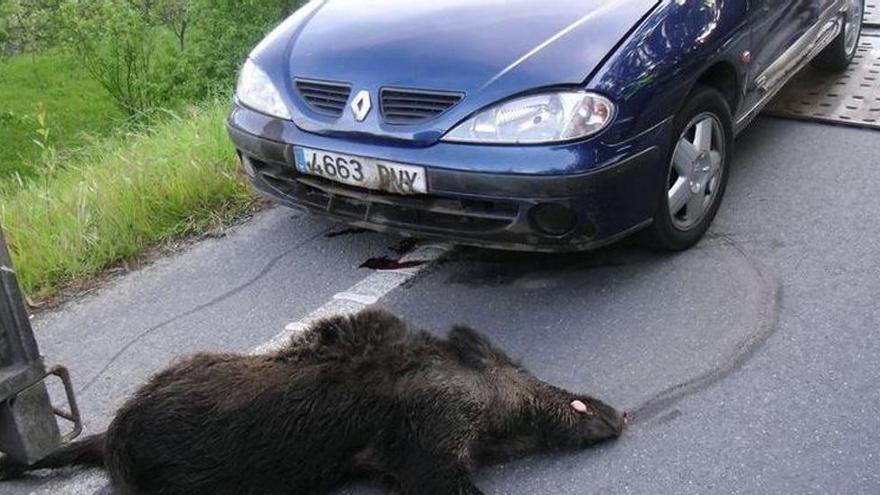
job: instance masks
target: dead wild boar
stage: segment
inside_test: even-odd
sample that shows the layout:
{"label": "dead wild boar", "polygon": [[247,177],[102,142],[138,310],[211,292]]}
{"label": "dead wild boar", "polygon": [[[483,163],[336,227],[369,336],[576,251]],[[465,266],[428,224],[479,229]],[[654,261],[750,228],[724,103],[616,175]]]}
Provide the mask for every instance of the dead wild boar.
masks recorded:
{"label": "dead wild boar", "polygon": [[325,319],[294,338],[283,350],[266,355],[197,354],[155,375],[117,413],[107,432],[77,441],[27,469],[7,462],[0,469],[7,478],[21,475],[27,470],[76,466],[104,466],[116,492],[125,495],[241,494],[278,495],[323,493],[349,480],[371,477],[383,483],[391,493],[419,495],[480,494],[470,475],[480,465],[539,451],[584,448],[621,435],[626,416],[593,397],[563,390],[539,380],[473,329],[457,325],[443,338],[412,328],[396,316],[381,310],[366,310],[358,314]]}

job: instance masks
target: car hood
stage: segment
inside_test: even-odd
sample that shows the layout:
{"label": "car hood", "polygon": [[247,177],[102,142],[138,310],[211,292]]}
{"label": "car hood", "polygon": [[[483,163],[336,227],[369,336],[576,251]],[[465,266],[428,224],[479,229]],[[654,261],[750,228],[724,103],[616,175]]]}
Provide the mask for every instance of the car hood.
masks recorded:
{"label": "car hood", "polygon": [[[549,0],[545,2],[530,0],[327,0],[309,7],[284,33],[288,79],[303,78],[351,83],[354,92],[366,89],[376,94],[379,88],[388,86],[461,92],[466,95],[463,102],[437,122],[420,129],[433,135],[444,132],[457,121],[484,106],[512,95],[542,87],[582,84],[635,26],[658,4],[658,0]],[[369,122],[355,123],[341,120],[332,127],[338,131],[359,129],[374,134],[404,134],[408,132],[384,128],[379,121],[369,130]],[[308,130],[319,131],[325,127],[302,119],[297,122]]]}

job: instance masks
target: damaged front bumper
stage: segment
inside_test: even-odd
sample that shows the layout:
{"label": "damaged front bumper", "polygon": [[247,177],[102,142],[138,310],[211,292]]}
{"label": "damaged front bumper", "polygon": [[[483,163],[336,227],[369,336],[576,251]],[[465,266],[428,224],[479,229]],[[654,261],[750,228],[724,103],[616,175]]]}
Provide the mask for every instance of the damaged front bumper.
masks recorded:
{"label": "damaged front bumper", "polygon": [[[539,160],[550,170],[582,168],[583,157],[601,155],[594,150],[583,149],[583,143],[555,147],[542,154],[539,147],[521,148],[523,156],[511,154],[516,148],[443,144],[425,148],[408,148],[397,144],[356,142],[303,132],[289,122],[272,119],[242,107],[235,107],[227,126],[248,177],[258,191],[287,206],[312,212],[359,227],[492,248],[550,252],[588,250],[613,242],[648,225],[653,211],[661,148],[646,139],[642,149],[625,153],[609,151],[610,159],[579,173],[515,173],[478,170],[481,158],[491,164],[506,163],[508,168],[527,167]],[[361,156],[384,156],[390,160],[424,166],[427,174],[428,195],[399,195],[349,186],[299,172],[294,165],[294,145],[313,147]],[[636,150],[635,143],[629,143],[623,149]],[[452,163],[464,165],[457,169],[449,167]]]}

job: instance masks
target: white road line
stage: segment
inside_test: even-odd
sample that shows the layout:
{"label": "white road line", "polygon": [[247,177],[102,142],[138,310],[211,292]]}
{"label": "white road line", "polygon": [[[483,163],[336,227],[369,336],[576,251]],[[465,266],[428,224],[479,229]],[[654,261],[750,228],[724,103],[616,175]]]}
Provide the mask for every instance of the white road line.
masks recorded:
{"label": "white road line", "polygon": [[374,304],[397,287],[402,285],[430,266],[452,248],[449,244],[429,244],[418,247],[400,259],[400,263],[415,262],[423,262],[418,265],[394,270],[376,271],[346,291],[335,294],[330,301],[300,320],[287,325],[284,330],[269,341],[251,350],[252,355],[275,351],[284,346],[294,334],[305,330],[316,321],[329,316],[355,313],[366,307]]}
{"label": "white road line", "polygon": [[36,490],[31,491],[29,495],[93,495],[100,492],[108,484],[108,480],[103,471],[95,469],[84,470],[71,473],[62,471],[45,475],[47,476],[45,484]]}

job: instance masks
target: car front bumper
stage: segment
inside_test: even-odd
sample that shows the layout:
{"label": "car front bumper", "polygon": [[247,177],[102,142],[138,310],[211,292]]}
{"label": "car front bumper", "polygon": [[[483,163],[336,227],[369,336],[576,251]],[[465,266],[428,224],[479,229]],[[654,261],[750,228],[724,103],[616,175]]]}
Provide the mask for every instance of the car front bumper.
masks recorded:
{"label": "car front bumper", "polygon": [[[411,236],[426,237],[491,248],[550,252],[588,250],[605,245],[649,225],[665,167],[659,165],[666,151],[658,143],[666,142],[665,125],[660,125],[630,141],[613,146],[578,143],[550,147],[521,147],[487,146],[441,143],[428,147],[415,147],[393,142],[325,136],[301,131],[291,122],[271,118],[237,105],[230,116],[227,127],[247,174],[256,189],[283,205],[316,213],[353,225]],[[405,196],[347,186],[296,171],[293,150],[295,145],[424,166],[428,183],[428,195]]]}

